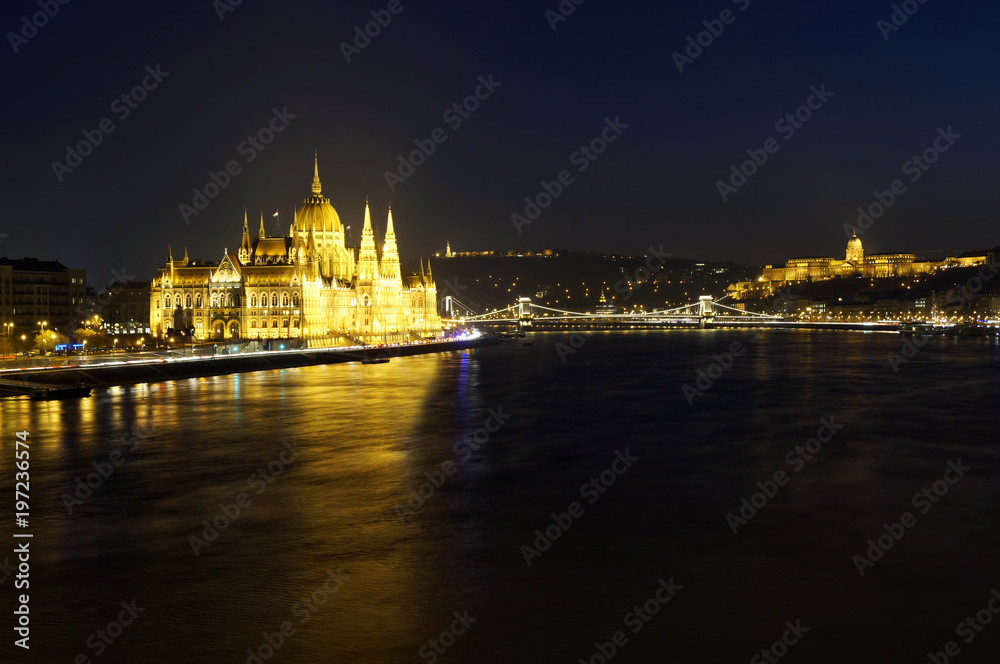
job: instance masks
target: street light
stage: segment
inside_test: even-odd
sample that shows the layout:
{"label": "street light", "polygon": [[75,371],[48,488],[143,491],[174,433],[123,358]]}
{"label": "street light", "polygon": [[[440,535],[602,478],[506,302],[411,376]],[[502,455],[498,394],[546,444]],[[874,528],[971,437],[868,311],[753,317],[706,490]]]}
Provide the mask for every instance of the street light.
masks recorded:
{"label": "street light", "polygon": [[116,338],[114,339],[113,340],[113,353],[115,352],[116,348],[116,346],[119,340]]}

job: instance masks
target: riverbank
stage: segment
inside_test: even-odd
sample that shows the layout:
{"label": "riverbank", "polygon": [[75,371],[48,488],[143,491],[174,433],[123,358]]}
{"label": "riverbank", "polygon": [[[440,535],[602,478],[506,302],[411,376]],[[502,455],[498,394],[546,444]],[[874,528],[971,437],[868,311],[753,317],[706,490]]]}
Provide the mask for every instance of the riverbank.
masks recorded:
{"label": "riverbank", "polygon": [[229,355],[157,357],[80,365],[17,369],[0,371],[0,397],[24,396],[45,388],[56,390],[79,387],[94,388],[249,372],[343,362],[360,362],[365,356],[394,358],[422,354],[465,350],[495,344],[496,340],[488,338],[441,341],[372,348],[349,347],[259,352]]}

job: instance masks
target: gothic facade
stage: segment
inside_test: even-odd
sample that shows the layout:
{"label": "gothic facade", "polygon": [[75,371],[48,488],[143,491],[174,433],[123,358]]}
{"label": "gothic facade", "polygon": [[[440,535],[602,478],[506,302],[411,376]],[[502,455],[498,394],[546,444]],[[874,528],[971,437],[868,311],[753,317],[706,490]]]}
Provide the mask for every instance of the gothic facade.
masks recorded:
{"label": "gothic facade", "polygon": [[220,261],[191,261],[186,252],[182,260],[174,260],[171,252],[153,280],[150,294],[151,332],[163,338],[173,331],[192,330],[196,340],[240,340],[295,339],[300,347],[321,347],[344,339],[369,343],[391,343],[436,336],[441,332],[435,286],[428,261],[426,274],[422,262],[419,274],[402,275],[390,208],[381,249],[372,229],[369,206],[366,202],[360,248],[346,246],[344,226],[328,198],[323,197],[316,161],[311,194],[297,210],[287,236],[268,237],[262,220],[256,239],[251,237],[245,213],[241,244],[235,254],[225,250]]}

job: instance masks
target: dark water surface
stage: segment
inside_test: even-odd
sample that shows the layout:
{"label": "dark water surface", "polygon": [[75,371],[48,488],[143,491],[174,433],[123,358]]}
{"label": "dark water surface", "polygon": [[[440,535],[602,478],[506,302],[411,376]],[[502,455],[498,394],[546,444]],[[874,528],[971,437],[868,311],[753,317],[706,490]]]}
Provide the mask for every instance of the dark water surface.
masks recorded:
{"label": "dark water surface", "polygon": [[[618,662],[748,662],[798,621],[807,630],[793,646],[776,648],[782,662],[922,662],[956,640],[959,664],[993,661],[1000,650],[1000,614],[964,638],[956,634],[957,623],[987,608],[992,589],[1000,588],[999,345],[983,339],[935,339],[895,373],[886,354],[900,351],[901,337],[881,333],[766,331],[755,340],[747,330],[590,333],[564,364],[554,343],[571,341],[568,334],[535,334],[535,344],[397,359],[386,365],[333,365],[100,390],[91,399],[63,402],[0,401],[3,496],[9,531],[31,532],[31,654],[4,644],[2,661],[100,662],[248,662],[248,648],[274,662],[600,662],[595,642]],[[13,526],[14,431],[31,432],[31,517],[28,531]],[[690,405],[681,390],[735,340],[746,350]],[[906,511],[917,521],[861,577],[855,559]],[[125,461],[69,514],[65,496],[116,449]],[[575,501],[578,518],[527,566],[523,549]],[[725,516],[758,490],[758,481],[777,493],[734,534]],[[238,516],[195,556],[191,542],[242,493],[247,494]],[[785,456],[817,433],[824,417],[837,433],[806,463]],[[132,600],[144,611],[107,646],[91,635],[112,623]],[[913,504],[914,494],[944,478],[950,460],[970,468],[937,485],[948,493]],[[14,579],[0,583],[6,637],[13,642]],[[426,472],[443,484],[410,513],[398,509],[427,479]],[[661,606],[654,600],[661,581],[681,588]],[[252,476],[269,464],[281,473],[270,484]],[[603,472],[610,486],[580,490]],[[136,422],[145,439],[120,441]],[[780,469],[788,474],[784,487],[766,485]],[[282,456],[283,441],[295,441],[298,456]],[[627,451],[635,461],[612,463]],[[13,560],[13,543],[0,554]]]}

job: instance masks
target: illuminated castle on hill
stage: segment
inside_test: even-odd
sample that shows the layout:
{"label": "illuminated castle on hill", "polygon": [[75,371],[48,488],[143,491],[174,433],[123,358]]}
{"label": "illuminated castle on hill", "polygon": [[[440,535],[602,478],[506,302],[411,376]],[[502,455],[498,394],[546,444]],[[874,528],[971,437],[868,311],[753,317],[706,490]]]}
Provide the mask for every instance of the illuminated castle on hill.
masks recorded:
{"label": "illuminated castle on hill", "polygon": [[985,264],[989,259],[990,251],[973,251],[940,259],[919,259],[913,253],[865,254],[861,240],[855,233],[847,242],[845,258],[841,260],[831,257],[805,257],[788,259],[784,267],[765,266],[758,281],[751,282],[741,282],[731,285],[728,290],[738,299],[754,299],[773,295],[775,290],[791,283],[826,280],[836,277],[862,277],[867,278],[912,277],[933,272],[938,269],[949,267],[965,267]]}
{"label": "illuminated castle on hill", "polygon": [[982,264],[987,258],[987,252],[973,252],[940,260],[917,259],[916,255],[911,253],[871,254],[865,257],[861,240],[856,234],[847,243],[845,259],[841,261],[831,257],[814,257],[789,259],[784,267],[774,268],[769,266],[763,270],[763,280],[773,282],[817,281],[839,276],[859,276],[869,278],[881,278],[903,276],[914,276],[931,272],[944,265],[965,266]]}
{"label": "illuminated castle on hill", "polygon": [[192,330],[195,339],[300,339],[303,346],[324,346],[341,337],[375,343],[405,341],[440,334],[436,290],[429,264],[416,275],[401,275],[391,208],[381,251],[377,250],[367,202],[360,248],[346,246],[345,229],[336,210],[322,193],[316,160],[311,194],[297,210],[287,236],[267,237],[262,216],[256,239],[251,238],[245,213],[241,245],[235,255],[227,250],[218,262],[191,261],[186,252],[183,260],[174,260],[169,251],[165,267],[159,268],[151,288],[151,332],[162,337],[173,331]]}

